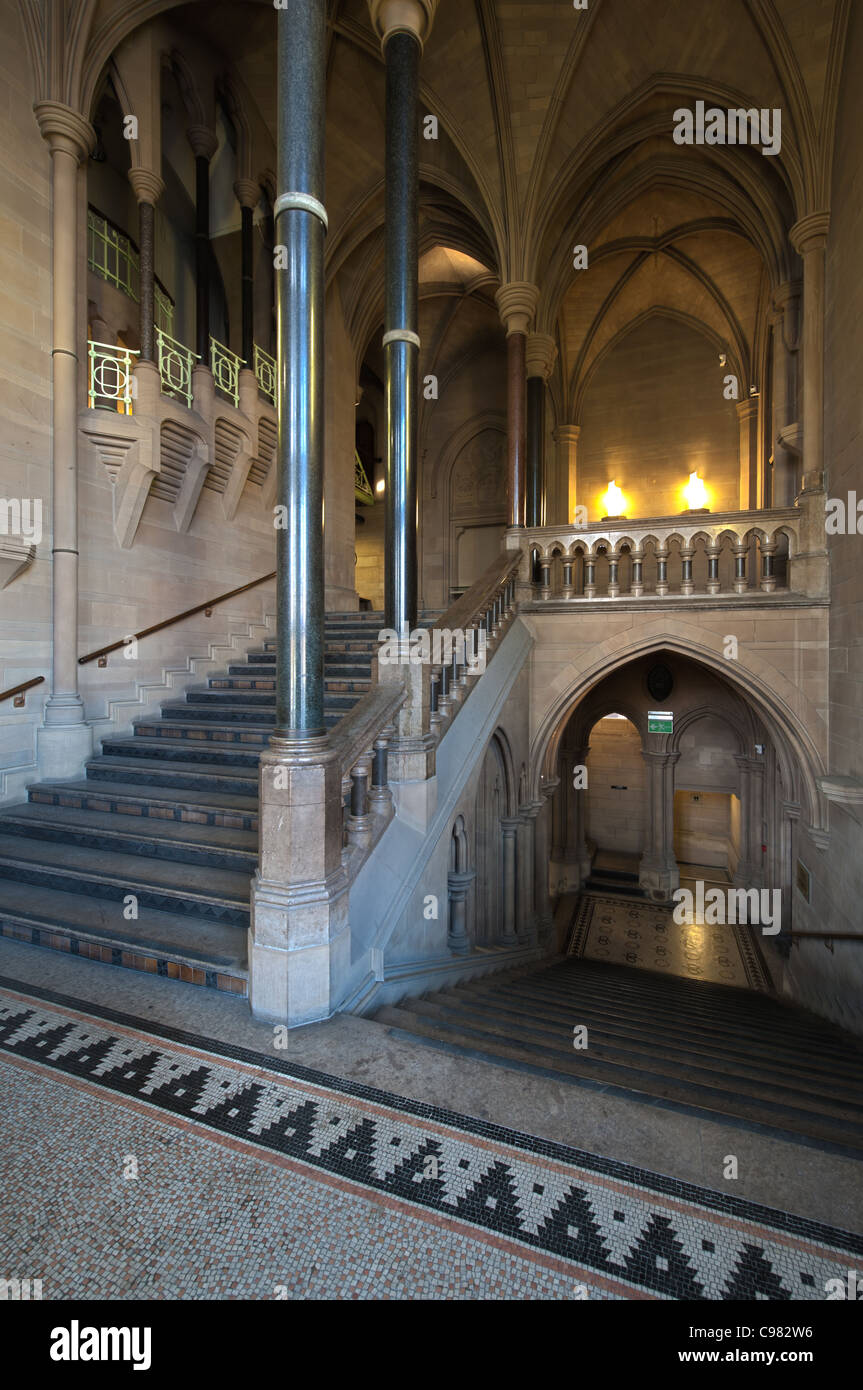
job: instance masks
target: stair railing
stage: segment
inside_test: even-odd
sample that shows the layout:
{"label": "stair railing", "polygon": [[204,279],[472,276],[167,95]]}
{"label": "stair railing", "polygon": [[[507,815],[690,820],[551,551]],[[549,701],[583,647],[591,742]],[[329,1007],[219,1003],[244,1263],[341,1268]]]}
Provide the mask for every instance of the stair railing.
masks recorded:
{"label": "stair railing", "polygon": [[471,683],[482,675],[489,658],[505,634],[514,616],[517,575],[522,559],[522,550],[505,550],[493,561],[475,584],[458,598],[429,631],[431,658],[429,712],[430,729],[439,731],[443,722],[454,718],[469,692]]}
{"label": "stair railing", "polygon": [[340,720],[330,734],[330,740],[340,763],[342,779],[343,806],[343,843],[351,877],[363,859],[380,837],[393,815],[393,796],[388,777],[388,746],[394,732],[394,719],[408,697],[405,685],[376,685]]}
{"label": "stair railing", "polygon": [[43,675],[30,679],[15,686],[0,692],[0,704],[11,697],[13,700],[13,707],[18,708],[25,706],[25,692],[35,686],[44,683],[46,678]]}
{"label": "stair railing", "polygon": [[170,627],[190,617],[202,612],[209,618],[215,606],[252,589],[275,578],[278,572],[274,571],[226,592],[133,634],[129,634],[119,640],[88,653],[78,658],[78,664],[83,665],[95,660],[100,667],[106,667],[109,653],[125,648],[132,641],[137,641]]}

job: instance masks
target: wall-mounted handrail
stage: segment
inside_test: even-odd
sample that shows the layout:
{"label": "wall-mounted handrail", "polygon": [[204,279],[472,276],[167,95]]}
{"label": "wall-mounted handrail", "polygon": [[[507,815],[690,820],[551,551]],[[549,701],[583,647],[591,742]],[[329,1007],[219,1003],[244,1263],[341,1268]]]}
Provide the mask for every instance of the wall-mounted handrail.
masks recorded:
{"label": "wall-mounted handrail", "polygon": [[46,678],[43,675],[30,679],[15,686],[0,692],[0,703],[9,698],[15,697],[23,693],[29,689],[44,682]]}
{"label": "wall-mounted handrail", "polygon": [[82,665],[107,655],[126,646],[130,640],[139,640],[169,627],[201,612],[206,612],[221,603],[275,578],[277,572],[273,571],[265,575],[144,629],[78,658],[78,664]]}

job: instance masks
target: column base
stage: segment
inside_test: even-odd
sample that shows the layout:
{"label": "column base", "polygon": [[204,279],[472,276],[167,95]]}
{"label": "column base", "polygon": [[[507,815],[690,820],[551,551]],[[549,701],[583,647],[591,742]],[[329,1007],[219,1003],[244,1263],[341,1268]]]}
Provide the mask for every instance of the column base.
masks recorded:
{"label": "column base", "polygon": [[341,869],[329,883],[311,883],[289,888],[255,878],[252,891],[252,918],[248,933],[249,1001],[253,1016],[292,1027],[327,1019],[336,1011],[350,966],[350,940],[347,883]]}
{"label": "column base", "polygon": [[37,758],[40,780],[70,780],[78,778],[83,774],[85,764],[93,754],[93,730],[83,719],[83,704],[78,698],[67,702],[49,700],[45,710],[45,722],[37,730]]}
{"label": "column base", "polygon": [[639,885],[652,901],[664,903],[671,901],[674,893],[680,885],[679,869],[676,861],[668,861],[658,860],[648,856],[643,856],[639,866]]}

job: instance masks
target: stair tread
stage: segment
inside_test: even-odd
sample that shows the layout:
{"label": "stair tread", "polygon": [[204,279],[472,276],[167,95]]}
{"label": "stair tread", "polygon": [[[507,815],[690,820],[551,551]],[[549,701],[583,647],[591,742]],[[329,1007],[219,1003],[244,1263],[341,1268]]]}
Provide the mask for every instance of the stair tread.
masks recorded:
{"label": "stair tread", "polygon": [[238,974],[246,974],[245,931],[240,928],[139,905],[137,921],[125,921],[117,903],[81,894],[0,879],[0,918],[9,917],[49,931],[64,928],[107,943],[116,943],[135,950],[154,950]]}
{"label": "stair tread", "polygon": [[106,851],[0,833],[0,866],[11,864],[30,865],[48,871],[112,879],[133,892],[136,885],[148,886],[190,897],[205,896],[211,899],[241,903],[249,901],[250,874],[239,870],[193,865],[117,851]]}
{"label": "stair tread", "polygon": [[164,840],[175,844],[236,850],[257,855],[258,837],[254,831],[139,816],[129,816],[112,812],[100,812],[85,808],[59,807],[36,803],[25,803],[19,806],[4,808],[0,814],[0,834],[9,821],[70,828],[85,828],[117,835]]}
{"label": "stair tread", "polygon": [[185,792],[179,788],[164,789],[154,786],[149,790],[137,783],[82,781],[42,782],[35,785],[34,790],[41,793],[98,797],[108,797],[140,801],[145,800],[164,805],[179,806],[191,810],[236,812],[240,814],[256,813],[258,808],[257,798],[202,788],[193,792]]}
{"label": "stair tread", "polygon": [[[100,758],[89,761],[86,765],[88,770],[119,770],[130,772],[172,773],[178,775],[209,777],[217,776],[220,780],[231,779],[248,781],[257,779],[257,773],[254,767],[227,764],[218,767],[216,772],[208,771],[205,766],[190,762],[186,764],[179,760],[172,764],[163,759],[139,757],[125,757],[121,755],[103,754]],[[87,783],[91,788],[101,785],[97,779]],[[106,785],[116,785],[110,782]]]}

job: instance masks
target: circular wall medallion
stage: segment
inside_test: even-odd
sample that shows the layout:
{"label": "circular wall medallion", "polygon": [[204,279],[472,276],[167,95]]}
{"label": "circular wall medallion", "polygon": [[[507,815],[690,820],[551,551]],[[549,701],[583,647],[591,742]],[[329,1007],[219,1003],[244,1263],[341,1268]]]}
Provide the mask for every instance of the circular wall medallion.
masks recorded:
{"label": "circular wall medallion", "polygon": [[673,689],[674,679],[671,670],[664,664],[657,664],[652,667],[647,676],[647,689],[652,698],[661,703],[666,701]]}

